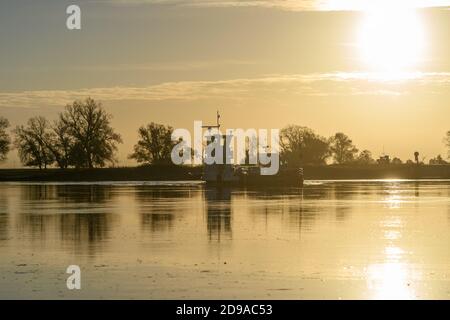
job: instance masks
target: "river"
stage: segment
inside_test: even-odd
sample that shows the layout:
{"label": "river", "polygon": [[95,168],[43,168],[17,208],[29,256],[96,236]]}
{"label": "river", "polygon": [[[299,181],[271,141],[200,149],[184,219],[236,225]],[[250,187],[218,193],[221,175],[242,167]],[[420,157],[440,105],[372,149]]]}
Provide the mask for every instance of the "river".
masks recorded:
{"label": "river", "polygon": [[[304,189],[292,188],[240,189],[236,188],[212,188],[193,182],[61,183],[0,183],[0,299],[94,299],[395,299],[450,299],[450,181],[361,180],[356,181],[307,181]],[[68,290],[66,284],[68,265],[79,265],[81,272],[81,290]]]}

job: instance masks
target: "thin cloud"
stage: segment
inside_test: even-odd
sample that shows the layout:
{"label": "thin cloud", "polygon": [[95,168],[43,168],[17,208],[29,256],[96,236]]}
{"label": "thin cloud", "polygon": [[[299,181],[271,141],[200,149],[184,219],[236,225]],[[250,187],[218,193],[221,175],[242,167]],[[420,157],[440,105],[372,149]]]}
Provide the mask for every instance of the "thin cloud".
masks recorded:
{"label": "thin cloud", "polygon": [[78,99],[83,99],[89,96],[100,101],[165,101],[169,100],[190,101],[205,99],[254,99],[277,96],[281,97],[332,96],[371,95],[398,96],[421,91],[434,94],[446,92],[450,79],[450,73],[412,73],[398,74],[396,79],[392,76],[373,73],[324,73],[317,74],[271,75],[259,78],[248,78],[214,81],[192,81],[170,82],[141,87],[125,87],[91,88],[75,90],[44,90],[0,93],[0,107],[38,108],[43,107],[60,107]]}
{"label": "thin cloud", "polygon": [[275,8],[293,11],[347,11],[349,10],[354,11],[365,10],[374,6],[374,2],[377,7],[383,6],[387,8],[394,7],[420,8],[439,7],[450,7],[450,0],[358,0],[100,0],[97,2],[107,2],[120,5],[129,5],[146,4],[157,5],[201,7],[256,7]]}

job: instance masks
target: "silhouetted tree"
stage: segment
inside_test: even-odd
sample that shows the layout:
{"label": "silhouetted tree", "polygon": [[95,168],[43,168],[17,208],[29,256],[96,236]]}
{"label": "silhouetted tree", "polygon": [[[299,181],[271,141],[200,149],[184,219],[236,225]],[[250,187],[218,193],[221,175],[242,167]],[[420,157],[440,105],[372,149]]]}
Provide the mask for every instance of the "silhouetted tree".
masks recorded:
{"label": "silhouetted tree", "polygon": [[368,150],[362,150],[356,158],[355,163],[363,165],[368,165],[376,163],[372,156],[372,153]]}
{"label": "silhouetted tree", "polygon": [[352,141],[348,136],[343,133],[337,133],[332,137],[330,139],[330,149],[335,163],[340,164],[344,164],[354,162],[355,156],[358,151],[358,149],[353,145]]}
{"label": "silhouetted tree", "polygon": [[443,159],[441,155],[439,155],[435,158],[433,158],[429,160],[429,164],[432,165],[444,165],[448,163]]}
{"label": "silhouetted tree", "polygon": [[51,129],[47,120],[43,117],[35,117],[28,120],[26,127],[22,126],[17,126],[13,131],[15,135],[14,145],[18,150],[20,159],[25,166],[32,166],[41,168],[46,168],[55,161],[51,152],[47,147],[48,143],[51,139]]}
{"label": "silhouetted tree", "polygon": [[47,142],[47,146],[51,153],[52,153],[57,164],[62,170],[68,167],[77,163],[75,159],[79,153],[83,154],[81,148],[77,149],[75,143],[75,138],[69,134],[69,129],[61,119],[60,119],[54,123],[52,127],[52,131]]}
{"label": "silhouetted tree", "polygon": [[391,162],[390,156],[388,155],[383,155],[378,158],[376,162],[380,165],[389,165]]}
{"label": "silhouetted tree", "polygon": [[6,130],[9,126],[9,122],[6,118],[0,117],[0,161],[4,161],[10,149],[10,145],[11,141],[9,136]]}
{"label": "silhouetted tree", "polygon": [[403,162],[400,158],[396,157],[393,158],[391,163],[395,165],[399,165],[404,163]]}
{"label": "silhouetted tree", "polygon": [[73,140],[71,141],[73,149],[71,151],[74,156],[72,160],[74,166],[92,168],[96,166],[103,167],[107,162],[114,163],[115,161],[114,155],[117,150],[117,144],[122,142],[121,136],[114,131],[110,124],[111,116],[102,108],[100,103],[89,98],[84,101],[75,101],[70,105],[66,106],[66,110],[60,115],[59,124],[59,133],[66,138],[60,139],[61,146],[70,141],[65,139],[70,136]]}
{"label": "silhouetted tree", "polygon": [[139,135],[139,139],[137,143],[134,147],[134,152],[128,157],[131,159],[135,159],[138,163],[155,164],[164,164],[171,163],[171,153],[172,149],[175,144],[172,140],[171,137],[173,131],[172,127],[154,123],[153,122],[145,126],[140,127],[138,131]]}
{"label": "silhouetted tree", "polygon": [[326,138],[318,135],[312,130],[306,127],[295,125],[291,125],[282,129],[280,133],[280,146],[281,150],[280,155],[282,162],[290,166],[296,166],[312,164],[320,165],[325,163],[330,154],[329,151],[329,144]]}

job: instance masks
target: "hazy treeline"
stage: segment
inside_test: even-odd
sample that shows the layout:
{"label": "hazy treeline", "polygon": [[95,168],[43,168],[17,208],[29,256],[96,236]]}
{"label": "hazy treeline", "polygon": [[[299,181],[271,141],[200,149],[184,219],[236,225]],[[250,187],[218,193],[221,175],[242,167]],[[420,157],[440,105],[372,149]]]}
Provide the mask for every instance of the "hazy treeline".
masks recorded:
{"label": "hazy treeline", "polygon": [[[291,165],[298,163],[302,165],[311,165],[340,164],[367,165],[378,164],[382,165],[391,164],[403,164],[404,162],[397,157],[392,158],[387,155],[383,155],[376,159],[373,156],[371,151],[365,149],[361,151],[356,147],[351,139],[346,134],[339,132],[328,138],[315,133],[312,129],[295,125],[289,125],[281,130],[280,134],[281,152],[281,161],[286,164]],[[419,152],[413,152],[414,160],[408,160],[404,163],[411,164],[415,163],[419,164],[423,163],[423,158],[421,161]],[[429,160],[429,164],[447,164],[440,154],[437,157]],[[448,147],[450,157],[450,131],[448,131],[445,140]]]}
{"label": "hazy treeline", "polygon": [[[111,127],[110,122],[112,116],[103,109],[100,103],[90,98],[83,101],[76,101],[66,107],[54,122],[50,122],[45,118],[40,116],[29,119],[26,125],[20,125],[13,129],[11,138],[7,131],[9,124],[7,119],[0,117],[0,161],[5,160],[12,147],[17,149],[21,162],[26,166],[44,168],[51,166],[56,166],[60,168],[87,168],[102,167],[116,163],[117,144],[122,143],[121,136]],[[384,155],[375,160],[369,150],[358,150],[351,139],[345,134],[340,132],[328,138],[323,137],[309,128],[296,125],[288,125],[280,131],[280,160],[283,165],[294,166],[305,165],[346,164],[368,165],[375,164],[402,164],[402,160]],[[171,136],[174,129],[169,126],[153,123],[138,128],[139,139],[129,157],[141,164],[171,164],[171,151],[176,142],[172,141]],[[429,164],[448,164],[439,154],[437,157],[429,160]],[[409,160],[405,163],[422,163],[419,152],[415,151],[413,160]],[[450,131],[448,131],[444,141],[450,152]]]}

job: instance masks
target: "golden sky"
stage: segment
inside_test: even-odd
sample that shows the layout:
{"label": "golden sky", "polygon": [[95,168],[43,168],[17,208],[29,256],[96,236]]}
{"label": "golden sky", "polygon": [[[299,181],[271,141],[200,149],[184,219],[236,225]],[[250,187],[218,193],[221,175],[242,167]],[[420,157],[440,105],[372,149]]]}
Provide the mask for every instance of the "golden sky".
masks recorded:
{"label": "golden sky", "polygon": [[[140,125],[153,121],[191,129],[194,120],[214,121],[215,109],[221,110],[223,126],[231,128],[279,128],[290,123],[308,126],[327,137],[340,130],[347,133],[361,149],[371,149],[376,157],[383,152],[407,160],[417,150],[427,159],[446,152],[442,140],[446,131],[450,129],[449,91],[450,67],[448,32],[450,25],[450,1],[373,1],[355,0],[291,1],[175,0],[29,1],[19,0],[0,4],[0,115],[7,117],[14,126],[25,122],[31,116],[42,114],[53,120],[66,103],[89,96],[102,101],[106,109],[114,115],[113,124],[124,139],[119,156],[121,164],[131,164],[126,158],[137,138],[136,130]],[[72,3],[80,4],[82,12],[82,31],[70,31],[65,28],[65,8]],[[18,166],[18,161],[13,152],[5,166]]]}

